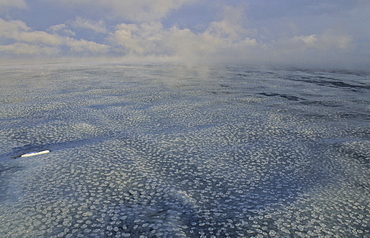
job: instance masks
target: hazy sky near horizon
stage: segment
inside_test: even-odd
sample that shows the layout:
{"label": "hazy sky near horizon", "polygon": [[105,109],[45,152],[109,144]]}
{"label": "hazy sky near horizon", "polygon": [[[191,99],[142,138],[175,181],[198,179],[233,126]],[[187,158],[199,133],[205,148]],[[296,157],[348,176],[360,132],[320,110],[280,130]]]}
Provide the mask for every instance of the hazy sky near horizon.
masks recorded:
{"label": "hazy sky near horizon", "polygon": [[89,57],[120,57],[128,59],[152,59],[177,60],[187,62],[216,62],[279,63],[309,65],[324,65],[342,67],[365,68],[370,66],[370,1],[366,0],[236,0],[232,1],[212,0],[57,0],[0,0],[0,59],[28,58]]}

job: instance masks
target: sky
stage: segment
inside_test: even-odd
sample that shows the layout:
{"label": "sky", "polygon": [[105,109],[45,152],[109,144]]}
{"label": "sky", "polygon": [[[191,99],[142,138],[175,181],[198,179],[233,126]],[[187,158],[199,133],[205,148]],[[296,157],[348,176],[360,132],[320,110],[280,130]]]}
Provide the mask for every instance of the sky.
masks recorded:
{"label": "sky", "polygon": [[176,61],[188,63],[206,63],[215,62],[261,64],[283,64],[299,66],[313,66],[355,69],[370,69],[370,0],[362,0],[212,0],[31,0],[0,0],[0,62],[17,59],[60,59],[64,58],[111,59],[169,61]]}

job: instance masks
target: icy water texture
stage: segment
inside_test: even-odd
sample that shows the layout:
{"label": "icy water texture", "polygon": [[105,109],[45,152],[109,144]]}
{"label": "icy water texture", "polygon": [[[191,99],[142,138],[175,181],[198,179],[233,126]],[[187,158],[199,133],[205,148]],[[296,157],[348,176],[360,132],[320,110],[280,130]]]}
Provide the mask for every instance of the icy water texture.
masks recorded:
{"label": "icy water texture", "polygon": [[[1,237],[370,237],[370,75],[358,72],[332,72],[232,67],[200,67],[188,68],[176,65],[111,65],[91,66],[45,65],[41,66],[1,66],[0,118],[0,231]],[[50,149],[50,153],[25,158],[19,157],[23,154]]]}

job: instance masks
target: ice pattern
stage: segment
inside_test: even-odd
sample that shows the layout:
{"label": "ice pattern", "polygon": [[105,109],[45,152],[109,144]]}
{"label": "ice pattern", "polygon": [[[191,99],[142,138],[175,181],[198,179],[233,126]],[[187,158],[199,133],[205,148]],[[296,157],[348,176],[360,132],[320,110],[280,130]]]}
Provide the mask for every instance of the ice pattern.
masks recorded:
{"label": "ice pattern", "polygon": [[[1,66],[0,81],[0,237],[370,237],[370,75],[365,72],[262,68],[232,65],[196,66],[192,67],[173,64],[93,64],[89,65],[46,64],[42,65]],[[43,151],[48,151],[27,158],[21,155]]]}

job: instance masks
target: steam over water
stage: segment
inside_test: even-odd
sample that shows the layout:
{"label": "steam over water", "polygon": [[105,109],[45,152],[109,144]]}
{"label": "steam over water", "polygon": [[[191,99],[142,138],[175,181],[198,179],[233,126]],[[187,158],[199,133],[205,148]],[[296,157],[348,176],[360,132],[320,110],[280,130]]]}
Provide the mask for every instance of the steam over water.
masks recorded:
{"label": "steam over water", "polygon": [[159,65],[123,65],[77,66],[65,65],[21,67],[2,66],[0,76],[0,237],[370,237],[370,75],[359,72],[333,72],[235,67],[187,67],[163,64]]}

